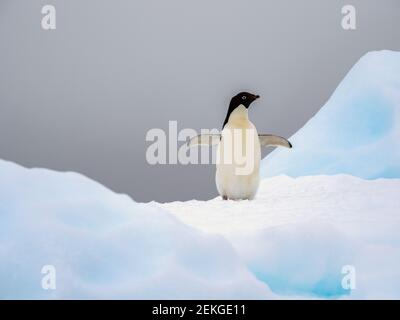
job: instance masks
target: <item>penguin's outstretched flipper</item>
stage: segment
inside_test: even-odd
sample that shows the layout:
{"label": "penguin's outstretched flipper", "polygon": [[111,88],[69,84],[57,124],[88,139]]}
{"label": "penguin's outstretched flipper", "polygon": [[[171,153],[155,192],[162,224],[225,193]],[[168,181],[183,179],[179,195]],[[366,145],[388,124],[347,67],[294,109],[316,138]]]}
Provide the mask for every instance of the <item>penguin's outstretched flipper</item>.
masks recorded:
{"label": "penguin's outstretched flipper", "polygon": [[259,136],[260,145],[263,146],[282,146],[288,148],[292,148],[292,144],[286,139],[282,137],[276,135],[268,134],[261,134],[257,135]]}
{"label": "penguin's outstretched flipper", "polygon": [[220,142],[221,136],[222,135],[218,133],[216,134],[204,134],[198,135],[190,139],[187,143],[188,146],[190,147],[200,145],[209,145],[211,146],[216,145]]}

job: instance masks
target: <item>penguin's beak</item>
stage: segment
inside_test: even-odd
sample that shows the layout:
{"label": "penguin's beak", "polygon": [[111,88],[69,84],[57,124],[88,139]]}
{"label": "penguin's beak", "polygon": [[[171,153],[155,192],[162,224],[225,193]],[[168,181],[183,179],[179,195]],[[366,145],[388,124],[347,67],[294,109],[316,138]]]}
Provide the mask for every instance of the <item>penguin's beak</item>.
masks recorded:
{"label": "penguin's beak", "polygon": [[254,95],[254,100],[256,100],[260,98],[260,96],[258,95]]}

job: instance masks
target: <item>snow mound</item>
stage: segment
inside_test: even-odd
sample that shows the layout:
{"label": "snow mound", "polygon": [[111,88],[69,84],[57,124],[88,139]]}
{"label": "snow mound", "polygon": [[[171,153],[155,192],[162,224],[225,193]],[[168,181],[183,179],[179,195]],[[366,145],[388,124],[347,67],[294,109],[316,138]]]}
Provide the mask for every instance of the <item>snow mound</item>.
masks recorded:
{"label": "snow mound", "polygon": [[329,100],[313,118],[289,140],[293,143],[293,149],[278,148],[263,160],[262,169],[262,176],[269,177],[284,174],[294,177],[309,175],[329,174],[349,174],[367,179],[382,178],[400,178],[400,52],[388,51],[381,51],[367,53],[358,61],[340,84]]}
{"label": "snow mound", "polygon": [[[206,202],[196,201],[167,203],[160,206],[172,213],[183,222],[211,234],[220,234],[228,239],[253,273],[261,280],[268,284],[272,291],[285,296],[335,298],[400,298],[400,217],[400,179],[387,179],[367,180],[345,175],[311,176],[294,179],[287,176],[279,176],[263,180],[256,201],[224,201],[219,198]],[[353,291],[342,287],[342,268],[349,265],[356,269],[356,287]]]}
{"label": "snow mound", "polygon": [[[140,299],[239,298],[269,298],[273,297],[267,286],[250,273],[227,241],[218,235],[206,235],[183,224],[155,204],[137,204],[127,196],[115,194],[94,181],[74,173],[58,173],[41,169],[26,169],[8,162],[0,161],[0,299],[50,299],[54,298],[71,299],[121,298]],[[56,290],[44,290],[41,285],[42,277],[41,270],[44,265],[53,265],[56,269]]]}
{"label": "snow mound", "polygon": [[[116,194],[97,183],[76,173],[59,173],[42,169],[28,169],[0,160],[0,299],[101,299],[105,298],[132,299],[210,299],[219,298],[223,299],[316,298],[400,298],[400,197],[400,179],[365,180],[347,175],[301,177],[296,179],[282,176],[262,180],[257,200],[236,202],[222,200],[137,204],[127,196]],[[53,265],[56,269],[56,290],[44,290],[41,285],[42,277],[41,270],[44,265]],[[348,264],[356,269],[356,289],[350,290],[342,287],[342,268]]]}

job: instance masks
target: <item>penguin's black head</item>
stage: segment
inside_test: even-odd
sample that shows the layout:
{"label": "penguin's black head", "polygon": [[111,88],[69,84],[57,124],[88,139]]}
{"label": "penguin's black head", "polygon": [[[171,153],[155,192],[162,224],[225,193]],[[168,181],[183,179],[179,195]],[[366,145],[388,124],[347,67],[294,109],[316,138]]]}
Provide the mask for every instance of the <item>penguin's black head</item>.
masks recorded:
{"label": "penguin's black head", "polygon": [[242,92],[232,97],[226,117],[223,126],[223,128],[228,121],[230,116],[230,115],[235,109],[241,105],[248,109],[252,102],[253,102],[259,98],[261,97],[259,95],[255,95],[247,92]]}
{"label": "penguin's black head", "polygon": [[231,108],[231,106],[235,108],[241,105],[242,105],[248,109],[251,103],[261,97],[259,95],[255,95],[247,92],[241,92],[233,97],[231,100],[230,106]]}

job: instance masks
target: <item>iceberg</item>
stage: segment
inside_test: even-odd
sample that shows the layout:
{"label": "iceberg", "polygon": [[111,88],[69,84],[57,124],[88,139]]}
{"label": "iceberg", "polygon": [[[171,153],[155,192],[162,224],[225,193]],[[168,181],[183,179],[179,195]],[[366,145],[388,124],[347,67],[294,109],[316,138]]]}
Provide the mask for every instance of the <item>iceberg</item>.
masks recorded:
{"label": "iceberg", "polygon": [[314,117],[309,120],[301,129],[290,138],[294,149],[286,150],[281,148],[273,151],[262,161],[261,173],[263,177],[271,177],[282,174],[294,177],[325,174],[349,174],[367,179],[384,178],[400,178],[400,52],[390,51],[367,52],[352,68],[327,102]]}
{"label": "iceberg", "polygon": [[[367,53],[352,69],[323,108],[300,130],[291,138],[293,150],[277,149],[263,160],[262,173],[266,178],[262,179],[255,201],[223,201],[219,198],[208,201],[194,201],[163,203],[137,203],[126,195],[118,194],[78,173],[24,168],[16,164],[0,160],[0,299],[284,299],[307,298],[367,299],[400,299],[400,178],[400,53],[388,51]],[[44,266],[51,266],[56,271],[54,288],[43,287]],[[353,270],[351,286],[344,285],[348,270]]]}
{"label": "iceberg", "polygon": [[[374,298],[400,299],[400,201],[398,194],[400,179],[386,179],[366,180],[347,175],[292,177],[279,176],[262,180],[258,197],[253,201],[224,201],[219,198],[208,201],[194,201],[163,203],[136,203],[126,195],[118,194],[79,174],[70,172],[63,173],[42,169],[27,169],[12,163],[0,161],[0,299],[270,299],[319,298],[365,299]],[[56,286],[54,290],[42,287],[44,266],[53,266],[56,271]],[[355,267],[356,287],[350,290],[342,286],[343,270],[347,266]]]}
{"label": "iceberg", "polygon": [[[76,173],[61,173],[43,169],[27,169],[12,163],[0,161],[0,299],[200,299],[266,299],[274,297],[267,285],[257,280],[242,262],[230,244],[222,236],[205,234],[184,224],[154,203],[138,204],[125,195],[116,194],[96,182]],[[51,265],[56,269],[55,290],[42,287],[42,267]]]}

